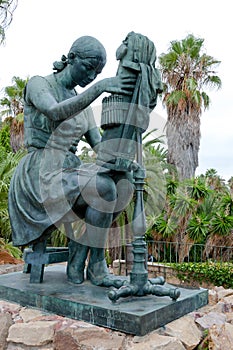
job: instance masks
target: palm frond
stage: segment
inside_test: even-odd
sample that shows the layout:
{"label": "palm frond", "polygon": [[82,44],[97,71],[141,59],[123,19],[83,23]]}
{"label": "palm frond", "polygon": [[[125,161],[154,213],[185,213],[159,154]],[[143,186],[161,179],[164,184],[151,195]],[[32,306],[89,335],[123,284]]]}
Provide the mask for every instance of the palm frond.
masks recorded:
{"label": "palm frond", "polygon": [[228,215],[222,212],[217,212],[211,221],[211,232],[212,234],[216,234],[222,236],[229,234],[233,229],[233,216]]}
{"label": "palm frond", "polygon": [[193,216],[192,217],[189,221],[187,229],[188,234],[191,239],[196,243],[200,243],[204,241],[207,236],[209,232],[210,221],[209,220],[208,216],[207,216],[202,213],[201,214],[197,214]]}
{"label": "palm frond", "polygon": [[217,89],[215,88],[220,89],[222,86],[222,82],[219,76],[215,75],[209,75],[211,76],[207,76],[203,81],[203,85],[207,86],[211,89]]}

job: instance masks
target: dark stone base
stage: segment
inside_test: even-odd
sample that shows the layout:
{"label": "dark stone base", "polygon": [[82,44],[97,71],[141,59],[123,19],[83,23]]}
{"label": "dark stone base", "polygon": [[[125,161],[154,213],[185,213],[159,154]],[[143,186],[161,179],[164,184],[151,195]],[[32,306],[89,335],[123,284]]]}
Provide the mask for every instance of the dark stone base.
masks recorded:
{"label": "dark stone base", "polygon": [[178,318],[207,304],[208,302],[208,290],[204,289],[188,289],[180,288],[181,294],[177,301],[172,301],[170,297],[160,297],[151,295],[139,297],[134,297],[120,298],[116,303],[112,303],[107,296],[108,288],[100,287],[92,285],[89,281],[85,281],[82,285],[77,285],[67,282],[64,264],[46,267],[44,277],[44,282],[40,284],[35,284],[29,283],[29,275],[22,272],[16,272],[0,276],[0,299],[16,302],[24,306],[30,306],[74,319],[88,322],[95,325],[102,326],[116,330],[140,336],[144,335]]}

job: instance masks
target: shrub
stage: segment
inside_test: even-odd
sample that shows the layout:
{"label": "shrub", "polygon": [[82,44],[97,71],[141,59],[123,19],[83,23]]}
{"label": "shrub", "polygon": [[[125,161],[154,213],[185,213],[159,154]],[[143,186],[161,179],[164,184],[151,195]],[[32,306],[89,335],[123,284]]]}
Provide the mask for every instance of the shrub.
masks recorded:
{"label": "shrub", "polygon": [[208,282],[216,286],[222,286],[225,288],[233,288],[233,263],[226,263],[207,261],[209,262],[197,263],[191,263],[171,264],[173,268],[177,271],[177,276],[180,280],[184,280],[188,282],[192,280],[198,281],[202,285],[203,281]]}

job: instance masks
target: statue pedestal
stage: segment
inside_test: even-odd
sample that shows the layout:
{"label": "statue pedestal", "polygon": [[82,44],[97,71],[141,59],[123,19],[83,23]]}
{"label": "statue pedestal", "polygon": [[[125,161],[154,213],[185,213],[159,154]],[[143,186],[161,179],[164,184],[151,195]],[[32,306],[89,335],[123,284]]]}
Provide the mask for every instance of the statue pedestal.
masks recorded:
{"label": "statue pedestal", "polygon": [[0,276],[0,299],[6,300],[18,303],[23,306],[34,307],[49,312],[101,326],[126,333],[142,336],[174,320],[207,304],[208,302],[208,290],[204,289],[191,289],[179,288],[181,294],[177,301],[173,301],[169,296],[159,297],[152,295],[148,295],[141,297],[133,296],[121,299],[114,303],[111,302],[108,297],[109,288],[100,287],[92,285],[89,281],[85,281],[82,285],[77,285],[67,282],[66,273],[66,266],[61,264],[45,267],[44,281],[40,284],[34,284],[29,281],[29,275],[22,272],[16,272],[3,275]]}

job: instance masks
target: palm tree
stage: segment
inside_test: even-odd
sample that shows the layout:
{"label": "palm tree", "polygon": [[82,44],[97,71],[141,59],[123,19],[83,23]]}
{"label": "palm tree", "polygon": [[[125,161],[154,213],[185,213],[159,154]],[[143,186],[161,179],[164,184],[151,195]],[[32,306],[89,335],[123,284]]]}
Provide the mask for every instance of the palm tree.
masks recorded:
{"label": "palm tree", "polygon": [[5,151],[9,152],[13,151],[12,150],[10,143],[10,131],[11,119],[10,121],[7,117],[1,124],[0,129],[0,147],[5,149]]}
{"label": "palm tree", "polygon": [[[223,259],[229,260],[230,256],[232,259],[232,250],[226,247],[232,247],[233,243],[233,196],[229,189],[223,187],[219,192],[213,191],[214,195],[215,205],[215,211],[213,211],[210,221],[209,231],[210,233],[207,239],[206,243],[205,254],[209,257],[215,258],[221,254]],[[214,248],[214,246],[218,246],[220,248]]]}
{"label": "palm tree", "polygon": [[13,12],[17,6],[18,0],[0,0],[0,44],[2,44],[4,42],[5,38],[5,30],[7,29],[11,22],[13,17]]}
{"label": "palm tree", "polygon": [[[165,174],[168,165],[166,161],[167,155],[167,150],[163,146],[164,142],[162,137],[164,136],[154,137],[153,134],[158,129],[153,129],[145,134],[142,139],[143,145],[143,161],[144,167],[146,171],[146,175],[144,187],[144,195],[145,213],[147,217],[160,213],[164,206],[166,194],[166,179]],[[149,220],[147,224],[149,225]]]}
{"label": "palm tree", "polygon": [[225,180],[219,176],[216,169],[211,168],[211,169],[206,170],[205,176],[207,180],[209,186],[216,191],[221,191],[224,189],[226,190]]}
{"label": "palm tree", "polygon": [[233,195],[233,176],[231,176],[231,177],[228,181],[229,189],[230,187],[230,191]]}
{"label": "palm tree", "polygon": [[[147,235],[152,239],[161,241],[174,242],[175,255],[179,257],[179,261],[182,262],[191,250],[194,243],[205,244],[204,256],[213,257],[221,254],[223,258],[229,256],[229,249],[222,247],[231,247],[233,243],[233,196],[229,188],[221,180],[214,168],[206,171],[207,175],[201,175],[192,179],[188,179],[178,182],[173,179],[169,173],[167,177],[167,193],[166,204],[161,214],[153,218],[152,226],[148,230]],[[217,250],[212,246],[222,246]]]}
{"label": "palm tree", "polygon": [[[0,249],[2,256],[6,256],[5,254],[9,253],[12,256],[18,259],[21,258],[22,254],[21,250],[18,248],[13,246],[11,240],[11,230],[8,211],[8,192],[11,178],[16,166],[25,153],[26,152],[20,151],[16,153],[9,152],[9,150],[0,144]],[[7,258],[9,258],[8,254],[7,254]]]}
{"label": "palm tree", "polygon": [[0,237],[6,240],[11,239],[11,231],[9,219],[8,208],[8,192],[11,178],[15,169],[21,158],[25,155],[25,151],[20,151],[16,153],[8,152],[4,147],[0,146]]}
{"label": "palm tree", "polygon": [[207,237],[210,232],[210,221],[213,215],[214,205],[216,202],[216,197],[211,201],[211,193],[215,194],[215,192],[209,188],[206,178],[201,176],[196,178],[183,180],[179,182],[173,179],[169,173],[167,176],[167,193],[166,204],[163,211],[159,216],[155,216],[152,227],[149,230],[151,237],[155,240],[164,240],[168,242],[174,242],[175,255],[178,257],[181,263],[189,253],[194,243],[205,243]]}
{"label": "palm tree", "polygon": [[5,87],[4,92],[4,97],[0,99],[0,105],[2,108],[1,112],[1,116],[7,116],[16,117],[18,114],[23,113],[23,99],[24,89],[29,78],[23,79],[19,77],[15,76],[12,79],[12,81],[13,85]]}
{"label": "palm tree", "polygon": [[23,79],[19,77],[15,76],[12,79],[13,85],[5,87],[4,92],[4,97],[0,99],[0,103],[1,109],[0,116],[8,117],[8,121],[11,120],[10,125],[10,142],[13,152],[17,152],[21,148],[23,147],[24,138],[23,121],[23,99],[24,89],[27,83],[28,79],[29,78]]}
{"label": "palm tree", "polygon": [[168,150],[168,163],[173,164],[176,168],[180,179],[190,178],[194,177],[196,169],[198,165],[198,155],[200,143],[200,118],[202,111],[209,107],[210,99],[203,88],[221,88],[221,81],[213,69],[221,62],[210,56],[201,52],[203,47],[204,39],[196,38],[191,34],[181,41],[172,41],[168,53],[161,54],[159,58],[160,68],[164,85],[163,98],[163,102],[167,110],[167,120],[166,131]]}

